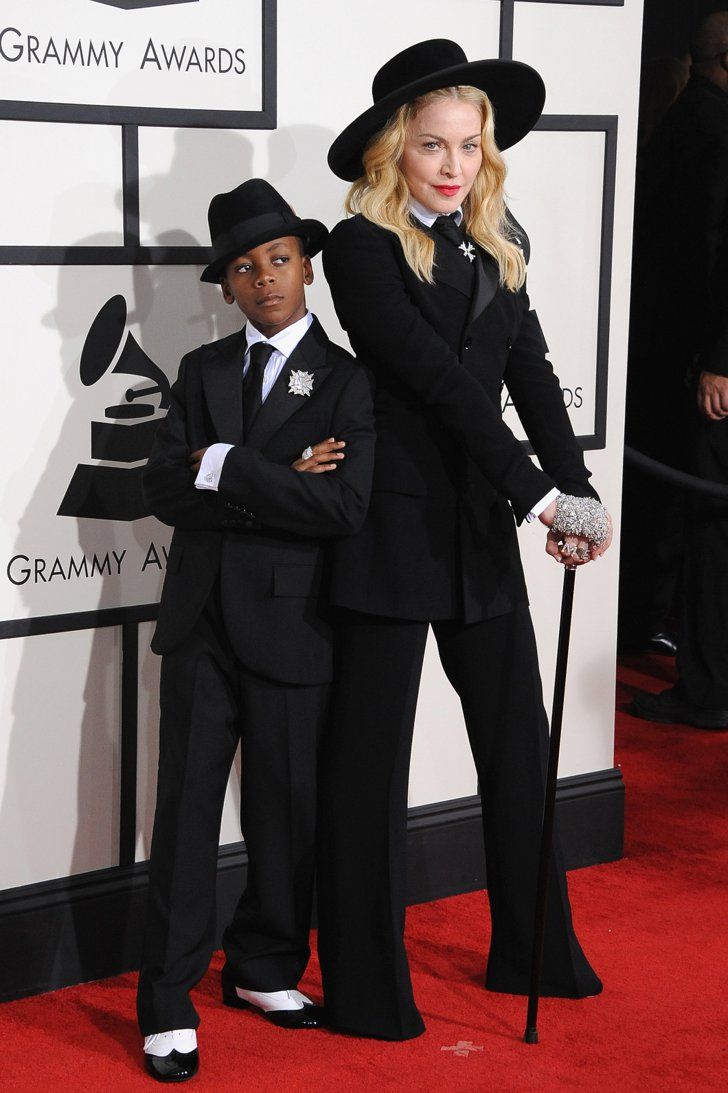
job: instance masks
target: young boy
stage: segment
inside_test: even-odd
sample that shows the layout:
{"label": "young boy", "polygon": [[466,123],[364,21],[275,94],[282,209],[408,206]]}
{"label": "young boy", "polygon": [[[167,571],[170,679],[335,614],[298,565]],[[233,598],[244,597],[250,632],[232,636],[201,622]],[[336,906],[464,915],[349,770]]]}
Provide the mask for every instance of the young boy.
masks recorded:
{"label": "young boy", "polygon": [[174,529],[152,650],[162,655],[159,781],[150,862],[148,915],[137,1005],[147,1071],[161,1081],[181,1081],[197,1073],[197,1015],[188,993],[206,972],[214,944],[217,855],[223,799],[238,738],[242,749],[241,824],[248,855],[248,883],[224,936],[223,1000],[230,1005],[254,1008],[278,1025],[294,1029],[319,1026],[323,1012],[295,988],[306,966],[315,856],[315,770],[332,669],[332,639],[321,592],[327,564],[327,540],[359,529],[367,510],[373,462],[374,434],[369,379],[346,352],[331,343],[305,304],[305,286],[313,281],[311,257],[320,251],[328,231],[317,221],[299,219],[268,182],[255,178],[212,200],[208,213],[213,257],[201,280],[221,284],[225,302],[237,305],[249,320],[242,331],[192,351],[183,358],[168,415],[160,425],[143,482],[152,513]]}

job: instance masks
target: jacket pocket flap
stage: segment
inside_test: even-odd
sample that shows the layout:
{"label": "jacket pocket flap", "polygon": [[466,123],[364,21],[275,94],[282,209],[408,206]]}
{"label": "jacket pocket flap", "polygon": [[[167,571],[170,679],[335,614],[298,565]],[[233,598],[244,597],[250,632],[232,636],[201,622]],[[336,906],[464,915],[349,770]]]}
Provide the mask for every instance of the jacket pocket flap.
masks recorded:
{"label": "jacket pocket flap", "polygon": [[273,592],[274,596],[308,597],[317,595],[321,587],[321,567],[313,565],[293,564],[275,564],[273,568]]}
{"label": "jacket pocket flap", "polygon": [[378,491],[386,491],[424,497],[428,493],[426,481],[420,469],[414,464],[398,459],[391,459],[383,455],[375,465],[373,479],[373,490]]}

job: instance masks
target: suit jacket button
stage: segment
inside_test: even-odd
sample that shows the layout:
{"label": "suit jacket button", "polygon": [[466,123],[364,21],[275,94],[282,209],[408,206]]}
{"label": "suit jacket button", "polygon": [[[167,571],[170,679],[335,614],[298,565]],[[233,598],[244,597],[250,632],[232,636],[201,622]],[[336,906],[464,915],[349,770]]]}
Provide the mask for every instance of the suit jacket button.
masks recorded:
{"label": "suit jacket button", "polygon": [[467,336],[464,341],[463,346],[465,350],[471,349],[472,345],[472,338],[469,336]]}
{"label": "suit jacket button", "polygon": [[512,341],[509,337],[506,342],[505,346],[506,350],[510,351],[512,348]]}

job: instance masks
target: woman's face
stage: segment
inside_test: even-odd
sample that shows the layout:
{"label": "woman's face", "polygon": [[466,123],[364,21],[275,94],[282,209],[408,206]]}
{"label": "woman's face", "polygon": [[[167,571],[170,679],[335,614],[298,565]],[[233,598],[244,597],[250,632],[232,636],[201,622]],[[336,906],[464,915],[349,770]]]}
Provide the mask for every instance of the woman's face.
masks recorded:
{"label": "woman's face", "polygon": [[482,161],[481,136],[481,113],[474,104],[463,100],[449,99],[434,102],[426,106],[408,123],[403,154],[400,166],[413,198],[434,212],[445,214],[455,211],[464,201],[472,186]]}

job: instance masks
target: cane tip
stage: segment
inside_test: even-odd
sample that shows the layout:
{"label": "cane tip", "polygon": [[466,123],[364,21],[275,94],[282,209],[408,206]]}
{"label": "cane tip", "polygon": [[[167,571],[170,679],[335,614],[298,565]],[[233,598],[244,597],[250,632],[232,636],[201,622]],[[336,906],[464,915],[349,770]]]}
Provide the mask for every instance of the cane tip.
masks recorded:
{"label": "cane tip", "polygon": [[524,1036],[524,1042],[527,1044],[536,1045],[539,1041],[537,1028],[533,1026],[530,1026],[526,1028]]}

